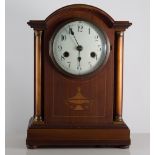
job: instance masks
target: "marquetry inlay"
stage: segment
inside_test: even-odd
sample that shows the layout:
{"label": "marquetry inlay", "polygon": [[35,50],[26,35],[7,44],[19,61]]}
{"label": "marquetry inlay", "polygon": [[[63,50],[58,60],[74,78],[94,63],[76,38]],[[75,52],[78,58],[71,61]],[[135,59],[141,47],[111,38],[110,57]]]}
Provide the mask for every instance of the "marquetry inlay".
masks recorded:
{"label": "marquetry inlay", "polygon": [[91,102],[88,98],[83,95],[82,96],[81,89],[82,88],[78,87],[77,90],[76,94],[72,97],[68,99],[66,104],[68,105],[71,110],[87,110],[89,107],[91,103]]}

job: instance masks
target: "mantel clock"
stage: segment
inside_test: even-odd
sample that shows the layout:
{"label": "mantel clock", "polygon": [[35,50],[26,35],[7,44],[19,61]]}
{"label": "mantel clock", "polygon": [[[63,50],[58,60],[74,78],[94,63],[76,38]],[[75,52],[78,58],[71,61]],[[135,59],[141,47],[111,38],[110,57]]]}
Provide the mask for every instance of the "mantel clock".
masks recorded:
{"label": "mantel clock", "polygon": [[95,7],[81,4],[76,4],[64,7],[56,11],[50,15],[44,20],[31,20],[27,23],[34,29],[34,116],[30,119],[27,132],[27,138],[26,143],[28,148],[64,146],[91,146],[126,147],[130,145],[130,131],[122,118],[123,76],[123,51],[124,31],[132,24],[127,21],[116,21],[105,12]]}

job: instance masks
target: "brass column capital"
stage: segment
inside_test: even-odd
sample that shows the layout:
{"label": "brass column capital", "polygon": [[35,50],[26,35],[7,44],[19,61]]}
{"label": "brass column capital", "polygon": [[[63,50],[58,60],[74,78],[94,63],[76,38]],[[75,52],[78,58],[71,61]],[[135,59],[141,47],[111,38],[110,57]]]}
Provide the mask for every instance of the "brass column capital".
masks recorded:
{"label": "brass column capital", "polygon": [[41,37],[42,35],[42,30],[34,30],[35,36],[37,37]]}
{"label": "brass column capital", "polygon": [[124,35],[124,31],[116,31],[116,35],[120,37],[123,37]]}

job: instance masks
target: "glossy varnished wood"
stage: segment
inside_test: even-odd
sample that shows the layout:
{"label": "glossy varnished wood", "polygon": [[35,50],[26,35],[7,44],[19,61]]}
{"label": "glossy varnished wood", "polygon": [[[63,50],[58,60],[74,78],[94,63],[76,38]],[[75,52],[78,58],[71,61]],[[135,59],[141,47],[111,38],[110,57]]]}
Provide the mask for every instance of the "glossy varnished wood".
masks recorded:
{"label": "glossy varnished wood", "polygon": [[115,123],[107,125],[103,128],[85,128],[80,129],[74,128],[67,129],[69,128],[63,128],[65,129],[59,128],[49,129],[45,128],[45,129],[32,128],[28,130],[28,135],[29,135],[26,142],[28,148],[45,147],[67,146],[71,147],[76,146],[83,146],[87,147],[89,146],[94,147],[98,146],[103,147],[126,147],[130,145],[130,132],[128,128],[124,122],[119,123],[115,122]]}
{"label": "glossy varnished wood", "polygon": [[[49,16],[45,21],[46,23],[46,29],[44,32],[44,49],[43,58],[44,64],[43,68],[44,72],[44,103],[46,108],[44,110],[45,116],[44,114],[45,120],[43,121],[47,122],[48,126],[53,128],[56,127],[92,127],[103,126],[104,123],[111,123],[113,120],[113,104],[114,96],[113,92],[114,78],[114,48],[111,48],[111,50],[106,64],[93,74],[88,76],[82,76],[80,79],[75,76],[70,76],[59,70],[57,68],[51,59],[49,55],[49,41],[54,34],[60,26],[67,22],[75,20],[83,20],[91,22],[99,27],[103,31],[105,31],[109,39],[111,47],[114,47],[114,35],[115,37],[114,29],[111,29],[96,12],[92,12],[90,8],[85,7],[85,9],[78,6],[71,6],[58,11]],[[68,99],[76,95],[77,90],[80,87],[82,95],[87,98],[90,102],[90,106],[88,110],[80,111],[71,110],[66,103]]]}
{"label": "glossy varnished wood", "polygon": [[[40,51],[40,55],[35,57],[35,84],[37,85],[34,90],[36,95],[35,100],[35,106],[34,117],[31,118],[29,123],[27,135],[27,146],[31,148],[50,146],[62,146],[66,145],[69,146],[73,145],[93,146],[97,145],[106,146],[128,146],[130,143],[130,131],[122,119],[122,94],[123,90],[122,86],[123,78],[123,37],[120,35],[132,24],[127,21],[116,21],[105,12],[95,7],[87,5],[80,5],[71,5],[60,9],[50,15],[44,20],[32,20],[27,23],[33,28],[35,32],[42,32],[40,37],[41,41],[40,43],[38,37],[35,43],[35,52]],[[110,46],[110,51],[106,63],[91,75],[87,75],[80,77],[69,75],[56,67],[56,65],[49,56],[49,41],[55,34],[59,28],[67,22],[73,21],[76,20],[82,20],[90,22],[99,27],[101,31],[106,32],[107,37],[109,38]],[[74,97],[80,92],[89,104],[86,109],[80,110],[75,110],[71,109],[68,103],[69,99]],[[39,119],[35,121],[35,118],[39,113],[41,121]]]}

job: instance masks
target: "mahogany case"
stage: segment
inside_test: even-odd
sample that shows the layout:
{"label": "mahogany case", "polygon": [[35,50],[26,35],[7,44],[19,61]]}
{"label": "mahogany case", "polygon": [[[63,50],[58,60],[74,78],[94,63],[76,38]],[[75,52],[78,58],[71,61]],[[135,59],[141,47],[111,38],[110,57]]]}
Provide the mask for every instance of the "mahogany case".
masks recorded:
{"label": "mahogany case", "polygon": [[[132,24],[127,21],[116,21],[105,12],[95,7],[81,4],[77,4],[64,7],[56,11],[50,15],[44,20],[31,20],[27,23],[34,29],[34,116],[30,119],[27,131],[27,135],[26,144],[28,148],[64,146],[99,146],[122,147],[130,146],[130,131],[122,118],[123,78],[123,51],[124,31]],[[82,20],[90,22],[94,24],[107,34],[110,44],[110,49],[107,61],[98,70],[91,74],[79,77],[67,74],[56,67],[49,54],[49,41],[57,30],[59,26],[67,22],[75,20]]]}

